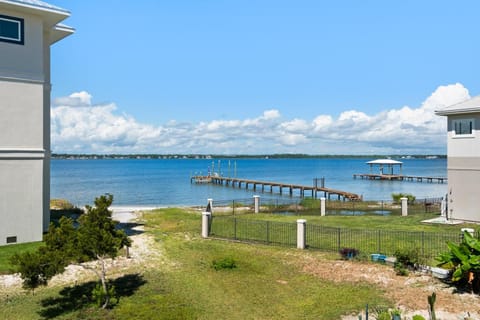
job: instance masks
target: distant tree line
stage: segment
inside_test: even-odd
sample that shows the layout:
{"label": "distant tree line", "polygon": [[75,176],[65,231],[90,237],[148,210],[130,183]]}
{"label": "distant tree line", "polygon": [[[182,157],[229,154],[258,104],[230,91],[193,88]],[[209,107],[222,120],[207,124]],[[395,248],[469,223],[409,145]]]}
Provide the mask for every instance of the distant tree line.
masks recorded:
{"label": "distant tree line", "polygon": [[[292,154],[288,153],[278,154],[247,154],[235,155],[213,154],[209,155],[203,154],[77,154],[56,153],[52,154],[52,159],[307,159],[342,158],[357,159],[388,158],[401,159],[407,157],[407,155],[347,155],[325,154],[320,155],[302,154]],[[419,159],[435,157],[438,158],[446,158],[446,155],[408,155],[408,158],[412,158]]]}

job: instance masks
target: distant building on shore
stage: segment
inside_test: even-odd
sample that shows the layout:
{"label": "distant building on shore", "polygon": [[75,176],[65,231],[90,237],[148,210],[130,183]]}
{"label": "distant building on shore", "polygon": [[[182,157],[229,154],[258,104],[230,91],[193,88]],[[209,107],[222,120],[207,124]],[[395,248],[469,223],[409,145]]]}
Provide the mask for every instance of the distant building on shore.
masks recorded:
{"label": "distant building on shore", "polygon": [[447,144],[448,168],[448,206],[447,217],[451,219],[480,222],[480,211],[479,207],[480,191],[480,95],[469,100],[435,111],[436,115],[447,116],[448,130]]}
{"label": "distant building on shore", "polygon": [[73,33],[73,29],[59,23],[71,15],[68,11],[37,0],[0,0],[0,211],[0,245],[42,240],[43,232],[47,230],[50,218],[49,204],[50,198],[50,94],[51,90],[50,75],[50,46],[56,42]]}

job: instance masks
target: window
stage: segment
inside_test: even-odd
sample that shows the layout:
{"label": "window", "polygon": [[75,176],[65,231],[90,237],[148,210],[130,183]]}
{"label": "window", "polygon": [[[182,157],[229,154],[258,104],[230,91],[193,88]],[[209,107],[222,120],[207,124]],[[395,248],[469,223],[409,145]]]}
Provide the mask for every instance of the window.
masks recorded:
{"label": "window", "polygon": [[474,119],[459,119],[457,120],[453,120],[452,124],[453,126],[455,136],[456,135],[472,135],[474,132]]}
{"label": "window", "polygon": [[8,244],[12,243],[16,243],[17,241],[17,236],[11,236],[6,238],[6,243]]}
{"label": "window", "polygon": [[14,43],[24,45],[24,20],[20,18],[10,17],[11,16],[0,15],[0,41],[5,42]]}

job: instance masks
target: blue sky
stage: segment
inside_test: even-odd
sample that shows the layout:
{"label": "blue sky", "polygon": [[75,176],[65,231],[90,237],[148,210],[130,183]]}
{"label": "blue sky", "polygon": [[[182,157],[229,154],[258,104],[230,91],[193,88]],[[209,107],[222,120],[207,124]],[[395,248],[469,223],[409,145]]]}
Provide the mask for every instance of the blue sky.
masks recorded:
{"label": "blue sky", "polygon": [[[54,152],[103,153],[107,152],[206,153],[310,153],[314,154],[359,153],[446,153],[445,118],[429,115],[436,109],[478,94],[480,85],[480,72],[477,15],[480,4],[474,1],[247,1],[145,1],[70,1],[52,0],[48,2],[69,10],[73,15],[63,22],[77,29],[75,33],[52,47],[52,148]],[[90,121],[80,126],[76,121]]]}

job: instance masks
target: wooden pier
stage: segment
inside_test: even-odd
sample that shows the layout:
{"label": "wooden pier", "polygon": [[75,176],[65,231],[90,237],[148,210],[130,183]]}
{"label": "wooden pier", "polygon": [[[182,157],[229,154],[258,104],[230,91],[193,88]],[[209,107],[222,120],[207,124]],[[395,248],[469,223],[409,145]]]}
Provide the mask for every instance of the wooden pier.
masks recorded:
{"label": "wooden pier", "polygon": [[[273,193],[275,188],[282,195],[286,190],[291,197],[297,189],[300,196],[304,198],[307,193],[311,193],[311,198],[317,198],[318,193],[323,193],[323,197],[330,199],[332,195],[344,200],[361,200],[361,196],[353,193],[322,187],[309,186],[274,182],[251,180],[247,179],[220,177],[212,176],[208,176],[209,183],[220,185],[249,189],[250,188],[254,191],[268,192]],[[207,181],[207,176],[193,176],[191,179],[191,183],[202,183],[199,181]]]}
{"label": "wooden pier", "polygon": [[358,178],[372,180],[390,180],[407,181],[426,182],[431,183],[435,182],[440,183],[445,183],[449,180],[445,177],[440,177],[418,176],[402,175],[380,174],[353,174],[354,179]]}

